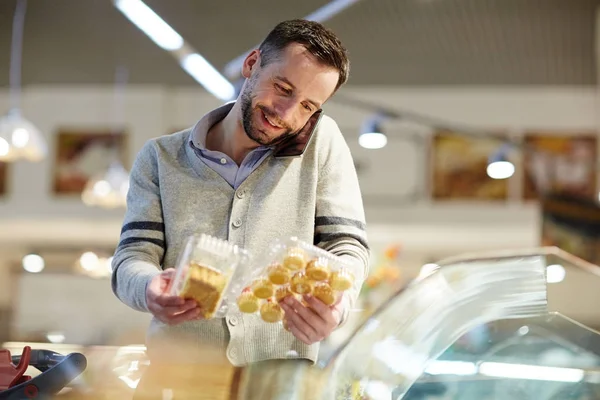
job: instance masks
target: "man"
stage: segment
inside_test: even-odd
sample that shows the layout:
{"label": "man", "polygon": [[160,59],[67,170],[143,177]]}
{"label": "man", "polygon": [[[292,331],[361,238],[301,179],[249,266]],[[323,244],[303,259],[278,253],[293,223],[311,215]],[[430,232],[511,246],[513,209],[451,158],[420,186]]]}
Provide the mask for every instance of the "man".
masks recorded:
{"label": "man", "polygon": [[185,239],[195,233],[206,233],[230,241],[254,253],[263,252],[274,239],[295,236],[361,265],[366,275],[368,260],[364,213],[359,186],[350,152],[336,123],[324,115],[303,154],[293,157],[278,157],[281,144],[296,140],[298,133],[347,79],[349,64],[345,50],[337,37],[318,23],[300,20],[278,23],[259,47],[246,57],[242,69],[245,80],[238,99],[206,114],[193,128],[146,142],[132,167],[127,211],[113,263],[112,288],[119,299],[134,309],[152,313],[154,317],[149,328],[147,343],[150,358],[188,362],[205,356],[193,351],[203,346],[225,350],[227,358],[235,367],[266,360],[293,358],[316,362],[319,342],[329,336],[347,316],[358,294],[357,290],[348,291],[342,301],[330,307],[313,298],[306,298],[309,308],[292,299],[283,306],[291,334],[279,324],[267,324],[257,316],[230,311],[225,319],[200,320],[197,303],[168,295],[165,291]]}

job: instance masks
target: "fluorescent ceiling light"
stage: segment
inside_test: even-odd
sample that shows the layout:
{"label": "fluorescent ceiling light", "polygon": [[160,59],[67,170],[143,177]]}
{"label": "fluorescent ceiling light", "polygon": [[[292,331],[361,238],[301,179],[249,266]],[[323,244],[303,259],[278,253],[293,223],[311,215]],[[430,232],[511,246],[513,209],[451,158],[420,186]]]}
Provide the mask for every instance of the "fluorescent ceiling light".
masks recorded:
{"label": "fluorescent ceiling light", "polygon": [[174,51],[179,49],[183,46],[184,42],[183,38],[161,18],[141,0],[115,0],[115,6],[133,23],[155,42],[160,47],[168,51]]}
{"label": "fluorescent ceiling light", "polygon": [[235,87],[226,79],[203,57],[200,54],[194,53],[186,56],[181,60],[181,65],[189,74],[209,91],[218,98],[224,101],[228,101],[233,99],[235,95]]}
{"label": "fluorescent ceiling light", "polygon": [[[150,8],[140,0],[113,0],[116,7],[133,23],[155,42],[158,46],[172,53],[178,60],[182,68],[207,90],[213,95],[223,101],[234,100],[236,91],[233,85],[203,57],[199,54],[172,28]],[[4,150],[4,144],[0,142],[0,155]]]}

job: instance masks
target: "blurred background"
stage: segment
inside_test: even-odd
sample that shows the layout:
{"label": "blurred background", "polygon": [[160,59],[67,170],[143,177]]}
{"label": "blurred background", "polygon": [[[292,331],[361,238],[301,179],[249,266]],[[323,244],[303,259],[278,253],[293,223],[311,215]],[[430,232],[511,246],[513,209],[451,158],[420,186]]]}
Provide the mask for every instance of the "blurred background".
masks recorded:
{"label": "blurred background", "polygon": [[[189,127],[207,112],[233,97],[239,85],[241,60],[280,21],[293,18],[316,19],[335,31],[349,50],[352,65],[349,83],[323,107],[338,123],[354,156],[365,204],[373,266],[355,314],[365,315],[396,289],[423,272],[434,270],[438,259],[468,252],[521,249],[552,244],[593,264],[600,264],[599,153],[600,100],[598,86],[600,46],[598,0],[310,0],[298,2],[268,0],[207,2],[190,0],[33,0],[26,2],[4,0],[0,2],[0,191],[0,343],[40,342],[77,346],[142,346],[149,316],[129,309],[117,301],[110,288],[110,258],[119,239],[129,167],[145,141]],[[556,306],[587,326],[600,328],[599,293],[589,276],[556,263],[547,271]]]}

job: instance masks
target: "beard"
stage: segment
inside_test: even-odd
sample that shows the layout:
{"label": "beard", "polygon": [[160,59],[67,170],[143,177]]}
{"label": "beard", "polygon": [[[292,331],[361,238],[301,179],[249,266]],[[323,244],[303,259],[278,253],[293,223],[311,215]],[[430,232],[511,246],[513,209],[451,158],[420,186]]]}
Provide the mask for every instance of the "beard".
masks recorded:
{"label": "beard", "polygon": [[[242,124],[245,132],[248,137],[255,142],[263,146],[272,146],[278,144],[291,137],[297,134],[291,127],[281,121],[274,111],[262,105],[252,106],[253,97],[253,91],[255,84],[256,78],[251,78],[244,89],[240,96],[242,117]],[[277,122],[286,131],[271,139],[268,134],[262,130],[258,128],[258,123],[255,118],[263,118],[261,113],[263,113],[272,120]]]}

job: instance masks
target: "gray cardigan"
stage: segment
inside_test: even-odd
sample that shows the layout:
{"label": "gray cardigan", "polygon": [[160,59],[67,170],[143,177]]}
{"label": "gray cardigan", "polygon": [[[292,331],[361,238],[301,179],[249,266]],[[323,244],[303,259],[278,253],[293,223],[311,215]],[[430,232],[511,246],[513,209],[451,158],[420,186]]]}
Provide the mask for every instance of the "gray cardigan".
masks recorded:
{"label": "gray cardigan", "polygon": [[[190,145],[191,129],[153,139],[147,142],[138,154],[132,168],[126,211],[119,244],[113,259],[112,289],[122,302],[136,310],[148,312],[145,294],[147,284],[163,268],[174,267],[185,239],[195,233],[206,233],[229,241],[255,253],[261,252],[275,239],[296,236],[301,240],[315,244],[337,255],[350,258],[364,267],[365,277],[368,270],[369,253],[365,231],[365,220],[359,184],[349,149],[335,121],[324,115],[311,142],[302,156],[291,158],[275,158],[271,155],[235,190],[219,175],[200,160]],[[307,346],[277,324],[267,324],[257,316],[230,311],[225,318],[186,322],[172,327],[153,318],[148,330],[147,343],[149,356],[175,362],[190,361],[207,356],[199,349],[208,347],[226,351],[227,358],[236,366],[269,359],[302,358],[315,362],[318,355],[318,344]],[[346,297],[346,314],[356,301],[358,290],[351,290]],[[216,109],[203,118],[207,118],[222,110]]]}

